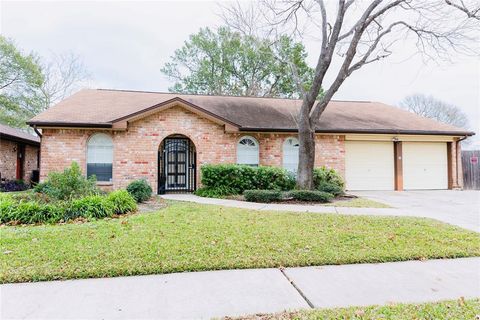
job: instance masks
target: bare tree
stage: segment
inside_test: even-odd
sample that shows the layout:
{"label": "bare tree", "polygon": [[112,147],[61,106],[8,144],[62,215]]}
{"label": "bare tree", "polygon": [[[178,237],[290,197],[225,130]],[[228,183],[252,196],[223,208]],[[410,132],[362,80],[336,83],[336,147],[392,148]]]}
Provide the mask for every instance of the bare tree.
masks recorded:
{"label": "bare tree", "polygon": [[445,0],[445,3],[463,12],[468,16],[466,17],[473,18],[479,20],[480,20],[480,7],[473,5],[468,5],[462,0],[455,1]]}
{"label": "bare tree", "polygon": [[[231,27],[241,24],[238,17],[246,17],[243,21],[252,21],[248,17],[256,12],[255,28],[241,28],[245,30],[255,30],[271,37],[281,34],[303,37],[307,34],[318,39],[320,51],[315,69],[314,79],[309,89],[299,93],[303,100],[297,119],[300,145],[297,184],[299,188],[308,189],[313,188],[313,173],[315,154],[315,132],[318,127],[320,118],[329,102],[347,78],[360,68],[388,57],[401,46],[408,48],[408,43],[413,43],[416,48],[413,53],[419,53],[427,60],[451,59],[452,53],[474,54],[475,40],[478,36],[479,26],[476,16],[478,3],[473,1],[468,4],[462,2],[459,8],[450,1],[436,0],[374,0],[370,1],[340,0],[334,6],[333,1],[315,0],[264,0],[254,4],[256,11],[245,14],[237,12],[246,9],[238,4],[233,6],[226,12],[227,22]],[[332,83],[325,84],[327,72],[333,79]],[[306,87],[303,83],[298,83],[299,90]],[[257,22],[260,15],[265,23]],[[322,86],[325,92],[319,95]],[[297,73],[292,69],[292,77]],[[462,8],[473,14],[467,14]]]}
{"label": "bare tree", "polygon": [[421,94],[414,94],[406,97],[400,102],[400,106],[405,109],[416,114],[458,127],[465,128],[468,126],[468,119],[465,113],[462,112],[459,107],[434,98],[434,97]]}
{"label": "bare tree", "polygon": [[42,72],[44,76],[44,82],[41,87],[42,101],[42,109],[44,110],[52,105],[57,103],[86,85],[86,81],[89,79],[89,75],[82,61],[78,55],[70,52],[58,55],[52,55],[52,58],[42,65]]}

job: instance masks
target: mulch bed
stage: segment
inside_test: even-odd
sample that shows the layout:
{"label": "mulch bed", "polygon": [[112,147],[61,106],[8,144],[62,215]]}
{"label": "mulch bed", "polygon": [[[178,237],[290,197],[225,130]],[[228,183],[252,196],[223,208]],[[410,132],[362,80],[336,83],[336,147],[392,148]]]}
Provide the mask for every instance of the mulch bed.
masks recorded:
{"label": "mulch bed", "polygon": [[138,212],[142,213],[145,212],[149,212],[156,211],[160,209],[165,208],[167,205],[165,200],[158,196],[152,196],[148,201],[138,204]]}
{"label": "mulch bed", "polygon": [[[308,201],[302,201],[291,199],[286,199],[282,201],[269,202],[272,204],[291,204],[308,205],[325,204],[324,202]],[[334,198],[330,203],[334,203],[340,201],[346,201],[354,199],[359,197],[353,195],[345,194],[345,195]],[[246,201],[243,195],[231,195],[233,196],[228,196],[224,199],[241,201]]]}

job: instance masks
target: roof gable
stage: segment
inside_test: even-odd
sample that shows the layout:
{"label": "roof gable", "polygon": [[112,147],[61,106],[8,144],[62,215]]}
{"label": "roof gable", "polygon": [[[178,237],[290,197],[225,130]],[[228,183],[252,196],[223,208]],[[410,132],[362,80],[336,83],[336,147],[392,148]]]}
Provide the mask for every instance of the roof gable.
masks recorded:
{"label": "roof gable", "polygon": [[213,113],[187,101],[179,97],[175,97],[173,98],[162,102],[147,108],[138,111],[128,115],[112,120],[112,123],[125,122],[123,121],[129,122],[138,120],[148,116],[154,113],[160,112],[167,109],[178,106],[183,108],[191,112],[201,116],[210,120],[218,124],[226,125],[230,125],[238,128],[239,125]]}

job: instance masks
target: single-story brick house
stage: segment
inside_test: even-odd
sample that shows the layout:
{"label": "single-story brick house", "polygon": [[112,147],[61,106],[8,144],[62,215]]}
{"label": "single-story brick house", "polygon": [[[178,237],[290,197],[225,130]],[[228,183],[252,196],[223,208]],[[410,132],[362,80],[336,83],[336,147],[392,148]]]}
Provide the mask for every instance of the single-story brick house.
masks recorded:
{"label": "single-story brick house", "polygon": [[[294,171],[297,165],[298,145],[295,116],[301,104],[301,100],[266,98],[193,95],[119,90],[89,89],[77,93],[30,120],[28,124],[42,130],[41,157],[41,179],[45,178],[49,172],[62,169],[74,161],[78,162],[87,175],[96,174],[99,183],[114,189],[124,187],[134,179],[145,178],[159,193],[177,190],[191,191],[198,187],[200,179],[200,166],[212,163],[239,163],[253,165],[279,166]],[[449,189],[461,187],[460,141],[473,133],[428,119],[382,103],[361,101],[331,101],[321,118],[316,137],[316,166],[327,166],[337,170],[346,178],[347,190],[357,190]]]}
{"label": "single-story brick house", "polygon": [[0,181],[15,180],[23,180],[28,183],[29,183],[32,177],[33,171],[38,170],[39,166],[40,144],[40,138],[36,136],[27,133],[21,130],[13,128],[0,124]]}

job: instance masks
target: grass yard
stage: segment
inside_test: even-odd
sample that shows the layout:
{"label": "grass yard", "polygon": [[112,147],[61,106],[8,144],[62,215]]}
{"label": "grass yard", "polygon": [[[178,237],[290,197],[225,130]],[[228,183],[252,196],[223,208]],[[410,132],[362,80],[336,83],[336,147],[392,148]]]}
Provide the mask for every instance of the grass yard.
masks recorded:
{"label": "grass yard", "polygon": [[340,319],[357,320],[375,319],[390,320],[418,319],[427,320],[447,320],[469,319],[474,320],[480,318],[480,299],[465,300],[460,299],[456,301],[448,301],[420,304],[398,304],[387,306],[354,307],[348,308],[326,309],[321,309],[296,312],[287,312],[275,314],[258,315],[234,318],[240,320],[316,320],[336,320]]}
{"label": "grass yard", "polygon": [[480,234],[428,219],[404,217],[379,217],[334,215],[303,213],[262,212],[182,202],[169,202],[167,207],[150,213],[137,214],[117,219],[108,219],[85,223],[73,223],[54,225],[24,226],[0,226],[0,283],[130,275],[151,274],[220,269],[277,267],[396,261],[418,259],[480,256]]}
{"label": "grass yard", "polygon": [[323,204],[323,205],[327,206],[344,207],[367,208],[392,208],[389,205],[369,199],[365,198],[362,198],[358,197],[360,198],[355,198],[348,200],[341,200]]}

